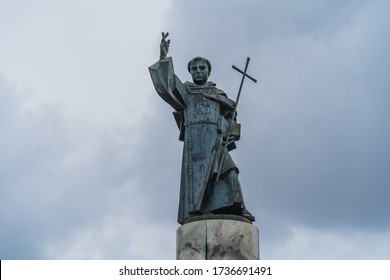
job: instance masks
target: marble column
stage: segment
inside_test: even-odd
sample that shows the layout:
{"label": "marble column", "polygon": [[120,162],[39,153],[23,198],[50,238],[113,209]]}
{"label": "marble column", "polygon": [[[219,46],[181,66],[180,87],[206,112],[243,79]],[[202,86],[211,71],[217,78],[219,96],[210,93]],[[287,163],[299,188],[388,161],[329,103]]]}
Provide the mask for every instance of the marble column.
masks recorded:
{"label": "marble column", "polygon": [[259,246],[259,232],[258,228],[251,224],[251,222],[243,217],[231,215],[206,215],[188,219],[185,224],[181,226],[177,229],[176,260],[253,260],[260,259]]}

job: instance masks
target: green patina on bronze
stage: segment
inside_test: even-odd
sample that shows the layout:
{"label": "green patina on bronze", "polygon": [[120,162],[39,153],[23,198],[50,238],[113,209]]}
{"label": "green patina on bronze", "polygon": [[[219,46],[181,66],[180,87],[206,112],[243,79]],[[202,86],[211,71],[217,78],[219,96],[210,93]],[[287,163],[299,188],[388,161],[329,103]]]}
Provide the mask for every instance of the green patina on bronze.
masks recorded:
{"label": "green patina on bronze", "polygon": [[238,176],[239,171],[228,152],[236,147],[235,143],[240,137],[240,125],[236,123],[236,107],[241,90],[244,77],[257,81],[245,73],[250,59],[248,58],[244,71],[234,68],[243,75],[238,96],[236,102],[228,98],[224,91],[217,88],[215,83],[208,80],[211,68],[211,63],[203,57],[196,57],[189,62],[187,67],[192,77],[193,82],[183,82],[175,75],[172,58],[167,56],[171,40],[166,40],[168,33],[162,33],[162,38],[160,46],[160,59],[149,68],[154,87],[161,98],[174,108],[174,116],[180,130],[179,139],[184,142],[183,150],[178,218],[178,223],[183,224],[188,219],[202,215],[221,214],[241,216],[250,221],[256,220],[246,209]]}

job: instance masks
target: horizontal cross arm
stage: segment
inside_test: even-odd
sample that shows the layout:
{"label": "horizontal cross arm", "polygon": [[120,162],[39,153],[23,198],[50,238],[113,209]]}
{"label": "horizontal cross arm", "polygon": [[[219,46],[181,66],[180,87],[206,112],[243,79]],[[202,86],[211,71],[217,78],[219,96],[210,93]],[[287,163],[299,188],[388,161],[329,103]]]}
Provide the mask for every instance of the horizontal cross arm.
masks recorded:
{"label": "horizontal cross arm", "polygon": [[249,75],[238,68],[236,66],[232,65],[232,68],[236,70],[251,80],[256,83],[257,83],[257,80]]}

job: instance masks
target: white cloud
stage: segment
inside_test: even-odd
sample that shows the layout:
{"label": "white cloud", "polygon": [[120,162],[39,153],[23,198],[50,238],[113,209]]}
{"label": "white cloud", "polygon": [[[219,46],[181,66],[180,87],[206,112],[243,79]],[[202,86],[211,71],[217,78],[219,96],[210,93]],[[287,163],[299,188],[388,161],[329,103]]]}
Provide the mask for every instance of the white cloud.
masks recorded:
{"label": "white cloud", "polygon": [[140,2],[118,1],[105,1],[93,2],[86,0],[82,1],[41,1],[33,5],[27,1],[20,3],[9,1],[1,4],[0,15],[8,19],[7,28],[0,29],[3,44],[0,48],[1,69],[6,73],[8,78],[22,84],[35,92],[28,101],[28,105],[34,107],[43,102],[54,102],[61,105],[67,113],[101,121],[114,120],[118,123],[134,124],[141,120],[148,106],[147,99],[153,89],[150,83],[147,68],[158,55],[158,49],[154,47],[158,43],[160,31],[164,23],[164,14],[170,7],[170,1],[144,1]]}

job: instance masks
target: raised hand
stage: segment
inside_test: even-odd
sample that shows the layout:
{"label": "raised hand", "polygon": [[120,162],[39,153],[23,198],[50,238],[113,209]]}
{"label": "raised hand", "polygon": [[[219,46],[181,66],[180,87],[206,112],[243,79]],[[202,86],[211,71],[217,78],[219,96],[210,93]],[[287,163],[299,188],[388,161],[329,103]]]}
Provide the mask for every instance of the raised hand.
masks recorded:
{"label": "raised hand", "polygon": [[168,32],[166,33],[162,32],[162,37],[160,45],[160,60],[168,58],[167,57],[167,55],[169,50],[170,40],[166,40],[166,39],[169,34]]}

